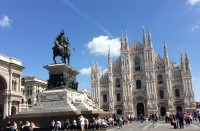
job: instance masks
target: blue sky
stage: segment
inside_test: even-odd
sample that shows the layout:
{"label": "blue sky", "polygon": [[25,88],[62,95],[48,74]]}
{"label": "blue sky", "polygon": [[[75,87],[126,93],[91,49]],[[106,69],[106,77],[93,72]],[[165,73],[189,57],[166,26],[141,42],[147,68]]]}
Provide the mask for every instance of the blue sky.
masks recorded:
{"label": "blue sky", "polygon": [[65,35],[69,37],[70,44],[77,50],[71,52],[71,65],[82,73],[77,78],[79,82],[79,89],[84,88],[90,89],[90,68],[93,62],[97,61],[102,71],[107,69],[107,55],[108,45],[110,45],[114,60],[119,54],[119,39],[122,33],[128,33],[129,41],[129,45],[135,40],[142,41],[142,26],[150,27],[152,37],[153,45],[155,52],[163,56],[164,53],[163,48],[164,37],[166,39],[168,50],[170,60],[180,63],[180,54],[185,52],[186,48],[190,59],[193,76],[193,86],[194,88],[196,101],[200,101],[200,93],[199,89],[200,83],[200,55],[199,51],[200,47],[200,0],[116,0],[28,0],[0,0],[0,53],[12,57],[19,59],[23,62],[23,66],[26,67],[23,72],[23,76],[31,75],[36,76],[44,80],[48,79],[48,72],[42,67],[45,65],[52,64],[52,48],[55,38],[63,28],[65,31]]}

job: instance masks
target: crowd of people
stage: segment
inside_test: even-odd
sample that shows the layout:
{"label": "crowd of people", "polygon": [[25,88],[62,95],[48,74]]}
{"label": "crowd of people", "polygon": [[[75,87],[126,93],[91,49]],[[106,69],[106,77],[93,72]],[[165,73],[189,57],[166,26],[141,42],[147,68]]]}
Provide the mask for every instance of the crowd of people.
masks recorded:
{"label": "crowd of people", "polygon": [[199,121],[200,124],[200,113],[199,109],[198,111],[193,111],[192,113],[186,112],[183,113],[182,111],[178,110],[176,114],[171,113],[171,114],[166,115],[165,120],[166,123],[170,122],[172,126],[173,124],[174,128],[175,129],[179,128],[182,129],[184,128],[184,123],[189,125],[192,124],[193,121]]}
{"label": "crowd of people", "polygon": [[[184,128],[184,123],[187,124],[191,124],[194,120],[200,122],[200,111],[190,113],[186,112],[183,113],[183,112],[179,110],[176,114],[171,113],[167,112],[165,116],[159,116],[159,118],[156,114],[152,114],[148,116],[146,115],[141,114],[138,116],[133,116],[129,115],[121,116],[114,115],[107,117],[100,118],[100,117],[89,119],[81,115],[80,117],[72,119],[71,122],[68,118],[66,121],[59,121],[52,120],[50,124],[50,129],[51,131],[68,130],[79,130],[84,131],[89,129],[96,130],[104,128],[110,128],[115,127],[122,128],[124,124],[128,124],[133,122],[134,121],[139,121],[142,123],[145,121],[150,121],[154,126],[158,120],[165,120],[166,123],[171,123],[171,125],[173,125],[175,129],[178,128]],[[9,120],[5,128],[6,131],[32,131],[36,128],[37,128],[33,122],[26,121],[24,124],[21,120],[18,125],[14,120],[12,123]]]}
{"label": "crowd of people", "polygon": [[8,120],[6,127],[5,126],[5,131],[32,131],[36,128],[39,128],[37,127],[36,127],[34,123],[32,122],[26,121],[24,124],[21,120],[18,125],[14,120],[12,123],[9,121]]}

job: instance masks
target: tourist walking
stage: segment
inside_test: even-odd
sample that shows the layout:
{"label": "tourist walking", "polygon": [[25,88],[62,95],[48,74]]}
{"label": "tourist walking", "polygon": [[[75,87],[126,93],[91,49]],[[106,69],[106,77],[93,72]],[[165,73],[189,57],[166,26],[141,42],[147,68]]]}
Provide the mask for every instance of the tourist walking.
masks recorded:
{"label": "tourist walking", "polygon": [[176,113],[176,118],[179,119],[179,123],[180,129],[182,128],[183,130],[184,126],[184,122],[183,124],[184,116],[184,115],[182,111],[178,110],[177,115]]}
{"label": "tourist walking", "polygon": [[123,121],[121,117],[119,117],[118,122],[119,129],[120,128],[122,128]]}
{"label": "tourist walking", "polygon": [[198,109],[197,116],[198,114],[199,124],[200,122],[200,111]]}
{"label": "tourist walking", "polygon": [[53,119],[51,122],[51,131],[55,131],[55,121]]}

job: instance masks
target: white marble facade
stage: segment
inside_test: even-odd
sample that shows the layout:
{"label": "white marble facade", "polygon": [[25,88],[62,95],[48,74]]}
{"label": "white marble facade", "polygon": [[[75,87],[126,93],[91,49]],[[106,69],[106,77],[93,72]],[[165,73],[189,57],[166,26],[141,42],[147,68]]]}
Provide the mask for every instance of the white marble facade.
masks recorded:
{"label": "white marble facade", "polygon": [[128,114],[136,116],[140,114],[149,115],[155,113],[159,115],[163,115],[167,112],[173,112],[175,113],[178,109],[184,111],[192,111],[196,109],[193,86],[192,81],[192,74],[191,70],[189,57],[186,51],[184,56],[182,53],[180,56],[180,65],[177,64],[169,59],[166,41],[165,39],[163,43],[164,57],[162,57],[154,51],[151,34],[148,29],[148,36],[146,36],[145,28],[143,28],[143,42],[135,41],[131,44],[128,42],[128,38],[127,33],[125,36],[121,35],[121,43],[120,56],[117,60],[113,61],[111,56],[110,49],[108,52],[108,72],[100,74],[98,64],[93,64],[91,71],[91,76],[92,98],[95,103],[104,110],[112,113],[125,115]]}
{"label": "white marble facade", "polygon": [[37,97],[36,99],[38,93],[41,92],[46,89],[47,85],[46,86],[47,82],[38,78],[32,76],[22,77],[22,72],[24,68],[21,61],[14,58],[13,58],[0,54],[0,118],[4,118],[12,114],[17,114],[22,111],[28,109],[28,106],[32,106],[32,104],[36,103],[37,99]]}

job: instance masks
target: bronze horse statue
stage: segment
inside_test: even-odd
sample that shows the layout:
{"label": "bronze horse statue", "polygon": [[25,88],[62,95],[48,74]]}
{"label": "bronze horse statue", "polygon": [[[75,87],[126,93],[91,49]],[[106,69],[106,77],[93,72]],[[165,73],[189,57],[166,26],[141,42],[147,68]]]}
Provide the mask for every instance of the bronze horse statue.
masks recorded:
{"label": "bronze horse statue", "polygon": [[66,57],[68,60],[68,66],[70,63],[70,54],[71,56],[70,51],[68,47],[69,43],[68,40],[64,39],[63,40],[63,45],[59,44],[60,43],[56,40],[55,39],[54,46],[52,49],[53,49],[53,59],[56,65],[56,63],[57,63],[55,59],[55,57],[60,56],[61,58],[62,63],[65,63],[66,65]]}

